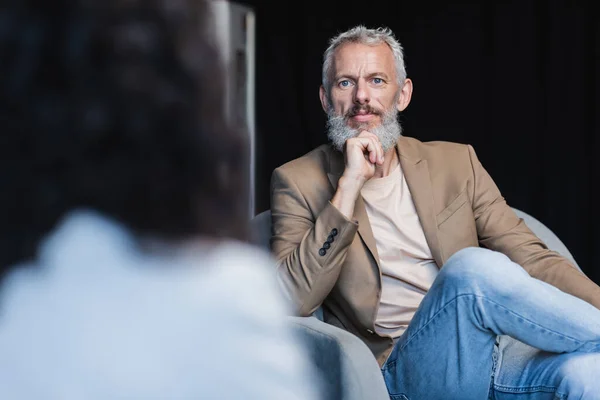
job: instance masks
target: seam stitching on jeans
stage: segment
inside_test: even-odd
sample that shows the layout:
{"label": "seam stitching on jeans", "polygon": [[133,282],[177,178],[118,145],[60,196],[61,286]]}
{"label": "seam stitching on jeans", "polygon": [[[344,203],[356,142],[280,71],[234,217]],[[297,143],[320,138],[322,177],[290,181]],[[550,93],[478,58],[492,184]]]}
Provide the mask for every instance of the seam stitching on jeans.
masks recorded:
{"label": "seam stitching on jeans", "polygon": [[557,388],[555,387],[540,385],[524,387],[515,387],[502,385],[494,384],[494,389],[501,391],[514,393],[519,392],[537,392],[541,391],[546,392],[555,392]]}
{"label": "seam stitching on jeans", "polygon": [[400,350],[403,350],[413,339],[415,337],[432,322],[435,317],[451,304],[455,302],[460,298],[465,297],[472,297],[477,298],[495,305],[505,310],[515,316],[534,325],[547,331],[555,334],[579,344],[583,344],[583,341],[578,340],[544,327],[528,319],[517,314],[511,310],[500,304],[491,300],[490,300],[483,296],[474,294],[460,294],[455,297],[442,306],[427,322],[404,343]]}

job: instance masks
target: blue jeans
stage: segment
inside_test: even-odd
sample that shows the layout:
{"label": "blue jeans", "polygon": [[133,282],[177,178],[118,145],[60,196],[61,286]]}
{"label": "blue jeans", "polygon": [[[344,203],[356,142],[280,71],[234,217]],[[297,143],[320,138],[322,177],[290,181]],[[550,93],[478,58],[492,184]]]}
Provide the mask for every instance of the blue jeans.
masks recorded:
{"label": "blue jeans", "polygon": [[440,272],[404,334],[400,337],[382,369],[388,390],[393,400],[431,400],[442,399],[479,400],[494,399],[503,400],[600,399],[600,311],[590,304],[529,276],[522,268],[500,253],[478,248],[468,248],[458,252],[450,258]]}

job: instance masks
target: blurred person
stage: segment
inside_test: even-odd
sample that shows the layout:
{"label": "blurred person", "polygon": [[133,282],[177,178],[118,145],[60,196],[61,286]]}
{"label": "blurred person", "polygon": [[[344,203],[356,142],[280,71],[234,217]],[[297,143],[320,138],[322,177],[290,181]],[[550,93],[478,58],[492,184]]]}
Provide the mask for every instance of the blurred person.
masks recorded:
{"label": "blurred person", "polygon": [[403,135],[398,116],[411,101],[413,83],[407,78],[402,47],[389,29],[357,26],[332,38],[324,56],[320,100],[328,118],[329,143],[275,169],[272,178],[271,208],[273,223],[272,249],[279,263],[278,270],[282,284],[295,303],[298,315],[307,316],[321,306],[325,321],[355,334],[369,346],[381,367],[390,395],[395,399],[600,399],[600,288],[558,253],[549,250],[511,209],[469,145],[444,142],[423,142]]}
{"label": "blurred person", "polygon": [[0,399],[313,399],[315,382],[303,347],[284,322],[288,306],[278,291],[269,256],[247,244],[247,185],[245,175],[247,148],[243,133],[228,128],[221,110],[223,87],[219,58],[206,27],[207,6],[199,0],[4,0],[0,2],[0,270]]}

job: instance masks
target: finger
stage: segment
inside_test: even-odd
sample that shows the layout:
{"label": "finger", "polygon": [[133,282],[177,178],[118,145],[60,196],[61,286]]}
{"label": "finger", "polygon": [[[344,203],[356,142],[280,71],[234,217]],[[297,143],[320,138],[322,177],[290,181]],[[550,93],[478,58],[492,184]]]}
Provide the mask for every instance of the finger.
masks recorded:
{"label": "finger", "polygon": [[373,138],[377,138],[377,136],[369,131],[365,130],[362,130],[357,137]]}
{"label": "finger", "polygon": [[378,163],[376,164],[382,165],[384,161],[384,151],[378,136],[366,130],[362,130],[358,137],[362,137],[372,139],[376,142],[377,151],[376,154],[376,160],[372,163]]}
{"label": "finger", "polygon": [[375,149],[374,155],[374,159],[371,159],[372,163],[381,165],[383,163],[383,159],[384,155],[383,148],[378,137],[372,133],[368,132],[368,133],[365,137],[372,141],[374,145]]}
{"label": "finger", "polygon": [[373,141],[375,142],[377,150],[377,156],[376,163],[380,165],[382,165],[384,161],[384,156],[385,154],[381,142],[377,136],[373,134]]}
{"label": "finger", "polygon": [[368,138],[369,144],[369,161],[373,164],[377,164],[381,156],[380,149],[380,147],[376,138]]}
{"label": "finger", "polygon": [[370,163],[375,164],[377,161],[378,154],[377,153],[377,145],[374,139],[369,137],[357,137],[356,140],[360,147],[362,152],[365,154],[365,157]]}
{"label": "finger", "polygon": [[377,138],[377,143],[379,148],[380,156],[379,160],[378,161],[379,165],[382,165],[384,162],[385,153],[382,145],[380,140],[378,139]]}

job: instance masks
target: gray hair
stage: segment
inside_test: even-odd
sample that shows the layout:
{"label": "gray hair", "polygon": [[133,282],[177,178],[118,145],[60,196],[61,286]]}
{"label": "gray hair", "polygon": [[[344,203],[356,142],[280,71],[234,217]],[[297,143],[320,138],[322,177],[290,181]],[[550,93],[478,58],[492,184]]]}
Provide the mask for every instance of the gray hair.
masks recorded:
{"label": "gray hair", "polygon": [[329,95],[330,87],[331,70],[333,63],[334,52],[337,48],[346,43],[358,43],[373,46],[383,43],[387,44],[392,51],[395,61],[398,84],[402,87],[407,76],[405,67],[403,49],[401,45],[396,39],[392,31],[388,28],[383,28],[369,29],[364,26],[360,25],[335,36],[330,40],[329,45],[324,54],[324,59],[322,73],[322,83],[325,90]]}

